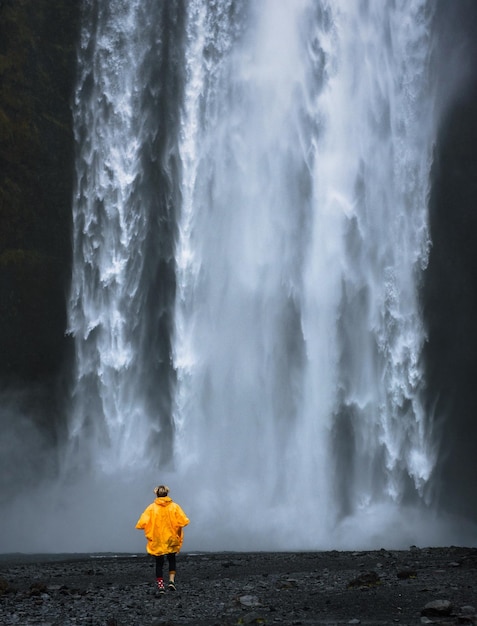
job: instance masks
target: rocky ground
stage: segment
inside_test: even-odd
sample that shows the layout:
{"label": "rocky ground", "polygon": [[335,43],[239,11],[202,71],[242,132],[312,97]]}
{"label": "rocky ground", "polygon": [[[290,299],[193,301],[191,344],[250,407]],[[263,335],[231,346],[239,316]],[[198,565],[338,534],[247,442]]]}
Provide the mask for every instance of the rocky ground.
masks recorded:
{"label": "rocky ground", "polygon": [[105,626],[139,626],[271,624],[293,625],[330,624],[442,624],[477,624],[477,549],[449,547],[393,551],[289,553],[227,553],[181,554],[178,558],[177,590],[158,597],[155,592],[153,562],[148,556],[74,555],[36,557],[17,555],[0,557],[0,624],[56,626],[84,625]]}

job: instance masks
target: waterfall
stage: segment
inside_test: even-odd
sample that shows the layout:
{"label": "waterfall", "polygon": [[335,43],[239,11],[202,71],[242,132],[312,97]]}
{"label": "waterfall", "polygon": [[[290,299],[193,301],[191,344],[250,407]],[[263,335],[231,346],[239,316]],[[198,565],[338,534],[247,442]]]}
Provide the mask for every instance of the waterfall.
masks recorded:
{"label": "waterfall", "polygon": [[[410,533],[385,534],[401,524],[400,512],[410,505],[423,512],[431,500],[430,481],[436,461],[430,422],[423,405],[425,382],[421,353],[426,338],[419,303],[419,285],[428,254],[427,201],[432,151],[438,121],[431,79],[433,2],[422,0],[351,2],[344,0],[190,1],[186,3],[114,0],[110,2],[85,2],[74,113],[77,149],[74,209],[74,265],[68,320],[76,351],[75,383],[70,417],[68,458],[102,476],[137,471],[142,481],[170,483],[193,521],[189,533],[193,547],[303,549],[417,540],[414,518],[408,515]],[[362,516],[375,521],[363,529]]]}
{"label": "waterfall", "polygon": [[[175,107],[173,87],[159,84],[161,65],[167,65],[167,37],[179,19],[171,7],[153,7],[139,1],[114,0],[107,3],[85,2],[79,57],[79,75],[74,104],[74,121],[77,148],[76,167],[76,189],[73,207],[73,272],[69,311],[70,333],[74,336],[76,351],[76,379],[73,397],[69,455],[80,447],[75,463],[86,459],[100,470],[111,474],[119,467],[142,465],[147,448],[152,447],[166,456],[171,433],[171,421],[168,415],[170,367],[167,333],[173,289],[163,293],[173,281],[173,218],[174,190],[170,184],[174,165],[163,154],[165,150],[160,110],[167,116],[168,107]],[[173,69],[169,63],[170,82],[174,82]]]}

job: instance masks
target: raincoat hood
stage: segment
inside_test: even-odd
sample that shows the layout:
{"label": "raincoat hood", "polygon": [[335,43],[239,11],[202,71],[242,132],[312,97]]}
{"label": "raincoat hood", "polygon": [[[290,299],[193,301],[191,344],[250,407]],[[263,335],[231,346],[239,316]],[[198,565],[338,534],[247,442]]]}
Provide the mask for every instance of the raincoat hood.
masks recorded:
{"label": "raincoat hood", "polygon": [[172,499],[171,498],[167,496],[162,496],[164,497],[159,497],[155,499],[154,503],[159,506],[165,507],[172,503]]}

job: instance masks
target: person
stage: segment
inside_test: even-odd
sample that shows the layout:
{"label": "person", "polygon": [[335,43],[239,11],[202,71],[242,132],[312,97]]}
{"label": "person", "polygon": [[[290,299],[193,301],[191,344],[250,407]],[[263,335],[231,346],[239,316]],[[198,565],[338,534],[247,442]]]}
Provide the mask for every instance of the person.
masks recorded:
{"label": "person", "polygon": [[147,541],[146,551],[155,557],[155,568],[157,591],[164,594],[165,588],[163,574],[163,569],[166,555],[168,560],[169,580],[168,587],[169,591],[175,591],[176,557],[182,546],[183,540],[183,528],[189,524],[189,520],[179,505],[168,496],[169,488],[164,485],[160,485],[154,489],[156,500],[148,506],[141,515],[136,525],[137,529],[143,530]]}

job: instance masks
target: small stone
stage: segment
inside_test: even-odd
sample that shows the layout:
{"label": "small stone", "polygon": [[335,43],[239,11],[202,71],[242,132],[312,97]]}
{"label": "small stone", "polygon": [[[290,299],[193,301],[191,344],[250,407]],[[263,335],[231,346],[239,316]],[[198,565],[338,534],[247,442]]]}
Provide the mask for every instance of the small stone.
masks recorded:
{"label": "small stone", "polygon": [[296,579],[286,579],[288,580],[277,582],[277,587],[281,589],[290,589],[297,586],[298,582]]}
{"label": "small stone", "polygon": [[246,614],[241,620],[243,624],[261,624],[265,623],[265,619],[259,614],[255,612],[253,612]]}
{"label": "small stone", "polygon": [[244,595],[240,597],[239,598],[239,602],[244,606],[250,607],[254,606],[258,606],[261,604],[260,603],[257,596],[251,595]]}
{"label": "small stone", "polygon": [[430,617],[437,616],[447,616],[451,614],[452,610],[452,603],[448,600],[443,600],[439,599],[430,602],[425,605],[421,612],[421,615]]}
{"label": "small stone", "polygon": [[8,581],[3,578],[0,578],[0,595],[1,595],[8,592],[10,587]]}
{"label": "small stone", "polygon": [[377,585],[381,582],[379,577],[375,571],[371,571],[362,574],[348,583],[348,588],[365,587],[369,587]]}

